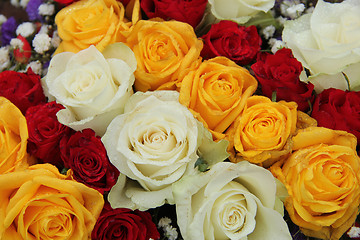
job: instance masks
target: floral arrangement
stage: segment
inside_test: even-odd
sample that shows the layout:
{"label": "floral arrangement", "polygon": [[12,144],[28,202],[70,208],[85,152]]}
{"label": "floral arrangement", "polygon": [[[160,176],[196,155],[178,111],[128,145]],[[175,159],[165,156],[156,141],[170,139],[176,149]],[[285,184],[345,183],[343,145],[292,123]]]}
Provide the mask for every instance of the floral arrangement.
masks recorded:
{"label": "floral arrangement", "polygon": [[28,21],[18,23],[14,17],[0,14],[1,37],[0,66],[0,239],[136,239],[140,240],[175,239],[193,240],[206,239],[297,239],[360,239],[360,228],[358,218],[360,203],[360,159],[358,154],[360,131],[360,2],[356,0],[333,1],[287,0],[227,1],[221,0],[11,0],[11,5],[26,13]]}

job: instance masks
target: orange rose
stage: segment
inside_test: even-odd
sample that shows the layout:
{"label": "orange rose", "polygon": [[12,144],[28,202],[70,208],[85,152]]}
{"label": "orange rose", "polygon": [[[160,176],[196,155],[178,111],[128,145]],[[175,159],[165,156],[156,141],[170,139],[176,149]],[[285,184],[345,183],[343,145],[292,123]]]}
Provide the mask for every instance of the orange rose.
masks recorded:
{"label": "orange rose", "polygon": [[212,59],[202,62],[197,69],[190,71],[183,79],[181,84],[179,101],[190,109],[199,120],[212,132],[214,137],[218,139],[225,138],[223,132],[230,126],[243,109],[247,98],[253,94],[257,87],[257,82],[255,78],[251,76],[249,72],[232,61],[224,57],[217,57]]}
{"label": "orange rose", "polygon": [[116,0],[80,0],[69,5],[58,12],[55,18],[55,22],[57,26],[59,35],[62,41],[55,53],[66,52],[72,52],[76,53],[81,50],[86,49],[91,45],[95,45],[98,50],[101,51],[108,45],[117,42],[124,42],[128,33],[130,32],[132,26],[139,18],[139,1],[135,0],[132,17],[132,22],[129,22],[125,17],[125,9],[121,2]]}
{"label": "orange rose", "polygon": [[0,175],[0,239],[19,240],[28,239],[86,240],[90,239],[92,230],[101,211],[104,203],[103,196],[97,191],[73,180],[66,180],[67,177],[59,173],[57,169],[53,165],[47,164],[40,164],[32,166],[25,170]]}
{"label": "orange rose", "polygon": [[7,99],[3,97],[0,97],[0,174],[11,172],[22,169],[27,168],[30,164],[34,163],[34,159],[28,155],[26,151],[28,135],[28,130],[26,120],[19,109]]}
{"label": "orange rose", "polygon": [[247,99],[244,109],[240,116],[235,121],[235,122],[227,132],[230,137],[228,139],[234,146],[236,151],[230,161],[236,162],[243,160],[247,160],[252,163],[263,165],[267,167],[277,160],[291,151],[291,136],[296,132],[297,116],[297,104],[294,102],[287,102],[283,101],[277,102],[272,102],[269,98],[262,96],[253,96]]}
{"label": "orange rose", "polygon": [[354,223],[359,209],[360,201],[360,159],[356,152],[356,147],[357,141],[355,136],[347,132],[318,127],[310,127],[300,131],[297,135],[293,137],[293,148],[294,152],[286,159],[283,165],[275,163],[270,169],[277,178],[284,183],[289,194],[284,203],[287,210],[293,222],[298,225],[305,235],[318,238],[335,240],[339,239],[350,226]]}
{"label": "orange rose", "polygon": [[183,76],[188,70],[188,68],[198,65],[201,61],[200,55],[203,45],[202,41],[197,38],[192,27],[188,24],[176,21],[165,21],[141,20],[134,27],[127,39],[127,44],[133,51],[136,57],[138,65],[135,74],[135,89],[141,91],[161,89],[176,89],[176,83],[180,82]]}

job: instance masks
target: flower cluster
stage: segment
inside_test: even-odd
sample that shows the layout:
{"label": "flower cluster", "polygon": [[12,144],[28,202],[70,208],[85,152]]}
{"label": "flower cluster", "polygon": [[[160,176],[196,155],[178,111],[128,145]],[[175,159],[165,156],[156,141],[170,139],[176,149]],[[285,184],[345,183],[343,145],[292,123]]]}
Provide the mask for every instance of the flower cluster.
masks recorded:
{"label": "flower cluster", "polygon": [[357,239],[359,230],[357,218],[360,207],[360,158],[358,154],[360,133],[359,56],[359,1],[263,0],[251,1],[187,0],[12,0],[8,3],[26,13],[28,21],[19,23],[11,16],[0,15],[1,44],[0,51],[0,206],[0,239],[137,239],[141,240],[270,239]]}
{"label": "flower cluster", "polygon": [[26,1],[12,1],[13,5],[20,7],[24,9],[21,14],[27,15],[28,21],[22,22],[18,22],[13,16],[9,16],[8,18],[1,14],[1,19],[0,24],[1,28],[0,71],[8,70],[12,70],[20,72],[27,71],[30,67],[34,73],[43,76],[46,72],[52,54],[58,46],[61,40],[60,40],[56,26],[54,22],[54,17],[59,7],[49,0],[28,0]]}

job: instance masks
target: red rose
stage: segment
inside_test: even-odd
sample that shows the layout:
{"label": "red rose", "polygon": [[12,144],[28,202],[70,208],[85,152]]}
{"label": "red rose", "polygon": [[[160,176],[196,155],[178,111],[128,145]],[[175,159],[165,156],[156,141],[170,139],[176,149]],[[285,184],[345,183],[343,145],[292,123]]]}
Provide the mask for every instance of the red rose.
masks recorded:
{"label": "red rose", "polygon": [[78,0],[54,0],[54,1],[64,5],[68,5]]}
{"label": "red rose", "polygon": [[207,4],[207,0],[176,0],[178,1],[170,0],[141,0],[141,7],[144,12],[148,18],[160,17],[166,20],[172,19],[190,24],[194,29],[198,25],[202,18]]}
{"label": "red rose", "polygon": [[40,103],[44,103],[46,99],[45,98],[42,87],[40,81],[40,76],[36,74],[29,68],[26,73],[21,73],[13,71],[5,71],[0,73],[0,96],[3,96],[8,99],[21,110],[22,113],[25,114],[27,109],[32,106],[38,105]]}
{"label": "red rose", "polygon": [[27,64],[31,56],[31,47],[28,41],[23,36],[19,35],[18,34],[17,39],[18,39],[22,41],[23,45],[24,46],[20,49],[18,49],[18,48],[13,51],[15,59],[19,62],[22,63]]}
{"label": "red rose", "polygon": [[109,191],[116,182],[120,172],[110,163],[104,146],[99,137],[95,136],[95,132],[91,129],[85,129],[81,132],[77,132],[68,139],[63,138],[60,143],[61,152],[61,156],[64,162],[66,168],[70,168],[73,172],[73,177],[75,180],[95,189],[102,193]]}
{"label": "red rose", "polygon": [[313,84],[301,82],[299,78],[303,68],[301,63],[294,58],[290,49],[282,48],[274,54],[266,53],[261,53],[258,55],[257,62],[250,67],[254,72],[256,77],[261,85],[262,93],[271,99],[273,92],[276,92],[276,100],[295,101],[298,105],[298,109],[302,111],[307,111],[309,108],[309,103],[312,103],[314,99],[313,91],[314,87]]}
{"label": "red rose", "polygon": [[59,143],[62,138],[70,133],[71,129],[64,125],[58,122],[56,114],[58,111],[64,108],[63,106],[54,102],[47,103],[31,107],[28,109],[25,116],[27,121],[29,135],[28,142],[27,151],[32,155],[43,161],[41,162],[50,163],[60,168],[63,168],[63,163],[60,156],[60,152]]}
{"label": "red rose", "polygon": [[155,225],[152,220],[151,215],[147,212],[142,212],[138,210],[133,211],[129,209],[123,208],[112,209],[107,202],[104,206],[103,211],[98,219],[92,232],[92,239],[101,240],[108,240],[112,239],[125,240],[130,240],[134,239],[139,240],[147,240],[151,238],[155,240],[160,238],[160,235]]}
{"label": "red rose", "polygon": [[116,0],[120,2],[125,6],[127,6],[127,4],[131,1],[129,0]]}
{"label": "red rose", "polygon": [[353,92],[345,91],[337,89],[330,88],[325,90],[319,94],[316,98],[313,106],[313,110],[311,116],[318,121],[318,126],[324,127],[337,130],[343,130],[349,132],[353,134],[360,140],[360,92]]}
{"label": "red rose", "polygon": [[212,25],[208,33],[202,36],[204,40],[204,46],[202,51],[201,56],[206,59],[211,58],[218,56],[224,56],[230,59],[240,65],[246,65],[252,62],[257,54],[260,50],[261,44],[262,42],[260,37],[255,26],[248,26],[250,27],[240,26],[234,22],[226,20],[223,20],[218,23]]}

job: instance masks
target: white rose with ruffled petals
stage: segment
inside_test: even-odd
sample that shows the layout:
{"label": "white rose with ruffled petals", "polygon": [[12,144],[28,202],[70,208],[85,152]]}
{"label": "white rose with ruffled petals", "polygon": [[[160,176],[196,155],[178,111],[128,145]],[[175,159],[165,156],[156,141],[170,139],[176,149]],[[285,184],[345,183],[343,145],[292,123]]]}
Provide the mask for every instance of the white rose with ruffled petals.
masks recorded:
{"label": "white rose with ruffled petals", "polygon": [[[315,91],[320,92],[324,89],[332,87],[344,90],[348,89],[348,84],[352,90],[360,90],[360,6],[360,0],[346,0],[341,3],[329,3],[322,0],[319,0],[313,12],[302,16],[295,20],[286,22],[284,26],[283,35],[283,39],[286,43],[288,47],[292,49],[294,55],[304,66],[310,70],[311,76],[307,79],[302,77],[302,80],[311,81],[315,86]],[[343,75],[342,72],[346,74],[349,80],[349,84]]]}
{"label": "white rose with ruffled petals", "polygon": [[224,20],[231,20],[240,24],[247,22],[250,18],[260,12],[266,12],[270,10],[274,6],[275,0],[209,0],[208,2],[211,7],[211,12],[217,19]]}
{"label": "white rose with ruffled petals", "polygon": [[209,171],[195,175],[185,177],[173,186],[174,197],[176,206],[177,220],[183,238],[188,240],[243,239],[256,240],[263,239],[292,240],[287,225],[282,216],[275,208],[278,210],[279,202],[276,198],[276,194],[277,188],[275,179],[268,170],[245,161],[239,163],[221,162],[213,165]]}
{"label": "white rose with ruffled petals", "polygon": [[90,128],[94,130],[96,134],[102,136],[111,120],[116,116],[123,113],[125,103],[133,93],[132,87],[135,79],[133,74],[136,68],[136,60],[133,52],[124,43],[116,43],[108,46],[101,54],[94,46],[90,47],[77,53],[66,52],[55,55],[52,59],[49,66],[47,75],[42,80],[42,85],[49,100],[55,100],[66,108],[59,111],[57,115],[59,122],[72,128],[78,131],[86,128]]}
{"label": "white rose with ruffled petals", "polygon": [[165,203],[173,204],[171,185],[185,175],[195,171],[194,166],[200,156],[209,163],[223,160],[228,157],[227,148],[228,142],[224,140],[216,143],[212,141],[211,133],[206,130],[200,122],[195,119],[190,111],[178,101],[179,93],[175,91],[157,91],[145,93],[138,92],[131,97],[125,107],[124,114],[118,116],[111,123],[102,139],[111,162],[121,173],[118,182],[110,191],[108,200],[113,208],[123,207],[127,208],[145,210],[163,205]]}

